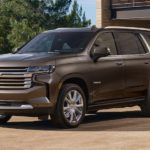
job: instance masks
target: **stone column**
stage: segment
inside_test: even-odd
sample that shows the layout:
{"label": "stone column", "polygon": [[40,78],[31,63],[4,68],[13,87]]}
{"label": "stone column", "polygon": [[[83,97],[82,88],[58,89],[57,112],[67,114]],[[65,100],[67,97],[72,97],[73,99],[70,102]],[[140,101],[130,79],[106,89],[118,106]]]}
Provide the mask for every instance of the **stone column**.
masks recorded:
{"label": "stone column", "polygon": [[111,17],[111,11],[110,0],[96,0],[96,26],[99,27],[104,27],[110,25]]}

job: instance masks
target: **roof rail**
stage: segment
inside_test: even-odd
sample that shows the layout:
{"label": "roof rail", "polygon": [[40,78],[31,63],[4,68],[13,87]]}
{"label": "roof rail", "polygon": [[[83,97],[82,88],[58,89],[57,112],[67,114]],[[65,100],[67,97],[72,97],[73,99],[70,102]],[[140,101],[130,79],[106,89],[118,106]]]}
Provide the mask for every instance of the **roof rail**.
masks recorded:
{"label": "roof rail", "polygon": [[108,26],[104,28],[107,29],[128,29],[137,30],[141,30],[150,31],[150,29],[148,28],[135,27],[131,27],[121,26]]}

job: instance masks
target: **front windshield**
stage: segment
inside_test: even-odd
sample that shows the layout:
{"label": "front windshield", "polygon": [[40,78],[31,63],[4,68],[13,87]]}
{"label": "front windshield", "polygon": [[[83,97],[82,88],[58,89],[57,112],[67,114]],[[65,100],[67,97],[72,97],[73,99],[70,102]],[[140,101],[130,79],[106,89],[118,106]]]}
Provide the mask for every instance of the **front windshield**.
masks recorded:
{"label": "front windshield", "polygon": [[43,33],[37,36],[20,49],[18,53],[20,54],[27,53],[64,53],[75,53],[83,51],[88,43],[92,35],[92,33],[90,32],[53,32],[46,32],[48,33]]}

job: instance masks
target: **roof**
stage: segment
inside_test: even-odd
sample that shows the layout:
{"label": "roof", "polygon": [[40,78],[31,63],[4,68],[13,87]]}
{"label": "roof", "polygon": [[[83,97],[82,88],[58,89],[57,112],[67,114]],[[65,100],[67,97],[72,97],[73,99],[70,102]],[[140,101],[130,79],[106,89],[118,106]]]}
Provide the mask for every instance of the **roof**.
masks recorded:
{"label": "roof", "polygon": [[44,31],[47,32],[94,32],[94,33],[98,31],[99,29],[94,26],[90,27],[78,28],[59,28],[52,30]]}
{"label": "roof", "polygon": [[[43,33],[54,32],[91,32],[95,33],[103,29],[101,28],[96,28],[96,26],[91,26],[93,27],[78,28],[59,28],[51,30],[46,31]],[[118,26],[109,26],[104,28],[105,29],[117,29],[132,30],[137,30],[146,31],[150,31],[150,29],[148,28],[144,28],[132,27]]]}
{"label": "roof", "polygon": [[146,31],[150,31],[150,29],[148,28],[144,28],[132,27],[118,26],[107,26],[109,27],[105,27],[105,29],[122,29],[133,30],[137,30]]}

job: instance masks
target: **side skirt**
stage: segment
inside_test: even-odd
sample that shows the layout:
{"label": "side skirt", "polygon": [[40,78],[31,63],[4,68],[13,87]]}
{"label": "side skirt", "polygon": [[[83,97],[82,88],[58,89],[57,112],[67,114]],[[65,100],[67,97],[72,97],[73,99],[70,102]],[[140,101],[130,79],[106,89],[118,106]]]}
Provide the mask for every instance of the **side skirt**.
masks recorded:
{"label": "side skirt", "polygon": [[138,98],[133,98],[114,100],[106,100],[98,102],[88,106],[88,111],[90,111],[102,109],[116,108],[121,107],[125,107],[130,106],[139,105],[143,102],[145,101],[145,97],[140,97]]}

